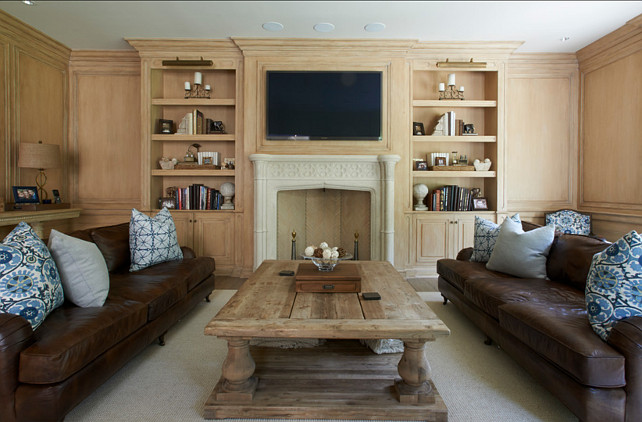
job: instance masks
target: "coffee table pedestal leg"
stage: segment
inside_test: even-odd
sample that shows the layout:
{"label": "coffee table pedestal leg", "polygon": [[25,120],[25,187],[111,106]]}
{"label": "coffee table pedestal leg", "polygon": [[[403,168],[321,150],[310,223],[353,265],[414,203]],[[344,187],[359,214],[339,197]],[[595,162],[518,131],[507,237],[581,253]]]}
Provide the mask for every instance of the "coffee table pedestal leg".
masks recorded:
{"label": "coffee table pedestal leg", "polygon": [[258,378],[253,376],[255,369],[255,363],[249,351],[249,341],[244,339],[228,338],[228,353],[222,367],[222,373],[223,381],[220,389],[216,393],[216,399],[223,401],[252,401],[258,382]]}
{"label": "coffee table pedestal leg", "polygon": [[418,403],[434,403],[435,399],[430,382],[431,370],[429,363],[425,356],[425,342],[412,342],[404,341],[404,352],[398,366],[398,372],[402,379],[395,381],[395,389],[401,403],[407,404]]}

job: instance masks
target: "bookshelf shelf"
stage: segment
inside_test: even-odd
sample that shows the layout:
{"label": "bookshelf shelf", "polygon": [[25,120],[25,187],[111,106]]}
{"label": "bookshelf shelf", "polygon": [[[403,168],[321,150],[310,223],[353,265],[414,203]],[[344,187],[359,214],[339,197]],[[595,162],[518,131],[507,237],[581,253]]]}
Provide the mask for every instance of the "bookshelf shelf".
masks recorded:
{"label": "bookshelf shelf", "polygon": [[463,178],[461,177],[470,178],[492,178],[496,177],[496,171],[413,171],[413,178]]}
{"label": "bookshelf shelf", "polygon": [[234,170],[152,170],[152,176],[183,176],[188,177],[194,176],[201,177],[232,177],[236,174]]}
{"label": "bookshelf shelf", "polygon": [[447,142],[463,142],[470,143],[474,142],[485,143],[489,143],[496,142],[497,138],[496,136],[429,136],[418,136],[416,135],[412,137],[413,142],[424,142],[428,143]]}
{"label": "bookshelf shelf", "polygon": [[171,134],[153,134],[151,137],[152,141],[167,142],[194,141],[210,141],[215,142],[219,141],[224,142],[233,142],[237,139],[234,134],[201,134],[193,135]]}
{"label": "bookshelf shelf", "polygon": [[190,99],[158,98],[154,98],[151,102],[152,105],[165,106],[236,106],[236,99]]}

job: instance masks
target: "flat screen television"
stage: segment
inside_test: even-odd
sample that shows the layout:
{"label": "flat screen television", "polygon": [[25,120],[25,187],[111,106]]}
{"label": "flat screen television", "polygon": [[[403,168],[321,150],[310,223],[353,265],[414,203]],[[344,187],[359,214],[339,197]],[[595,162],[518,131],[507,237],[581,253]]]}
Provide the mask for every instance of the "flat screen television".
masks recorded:
{"label": "flat screen television", "polygon": [[382,72],[372,71],[268,71],[266,82],[267,87],[266,122],[267,132],[265,137],[269,140],[360,140],[377,141],[382,139]]}

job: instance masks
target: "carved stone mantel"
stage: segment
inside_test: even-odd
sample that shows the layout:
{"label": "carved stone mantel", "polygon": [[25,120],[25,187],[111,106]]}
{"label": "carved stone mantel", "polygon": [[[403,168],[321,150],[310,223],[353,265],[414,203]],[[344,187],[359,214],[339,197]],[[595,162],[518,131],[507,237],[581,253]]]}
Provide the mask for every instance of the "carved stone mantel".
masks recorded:
{"label": "carved stone mantel", "polygon": [[283,155],[253,154],[249,157],[254,166],[254,270],[266,259],[276,259],[277,249],[277,193],[282,190],[331,189],[357,190],[370,192],[371,202],[371,256],[373,260],[387,260],[394,265],[394,167],[401,157],[397,155]]}

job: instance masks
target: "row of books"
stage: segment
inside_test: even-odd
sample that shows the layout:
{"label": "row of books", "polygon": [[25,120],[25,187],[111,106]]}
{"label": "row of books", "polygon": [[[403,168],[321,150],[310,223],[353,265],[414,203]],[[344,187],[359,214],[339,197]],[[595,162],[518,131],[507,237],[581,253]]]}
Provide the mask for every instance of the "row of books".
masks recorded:
{"label": "row of books", "polygon": [[223,196],[218,190],[199,184],[194,184],[184,188],[178,188],[176,192],[176,209],[181,210],[220,210],[224,200]]}
{"label": "row of books", "polygon": [[464,121],[461,119],[456,119],[455,111],[450,111],[445,114],[445,121],[444,136],[462,136],[464,133]]}
{"label": "row of books", "polygon": [[206,134],[223,133],[223,130],[221,122],[216,122],[209,118],[205,118],[202,112],[195,108],[192,112],[186,114],[180,123],[177,133],[182,134]]}
{"label": "row of books", "polygon": [[474,209],[471,189],[454,185],[449,185],[435,189],[429,193],[426,200],[429,211],[473,211]]}

